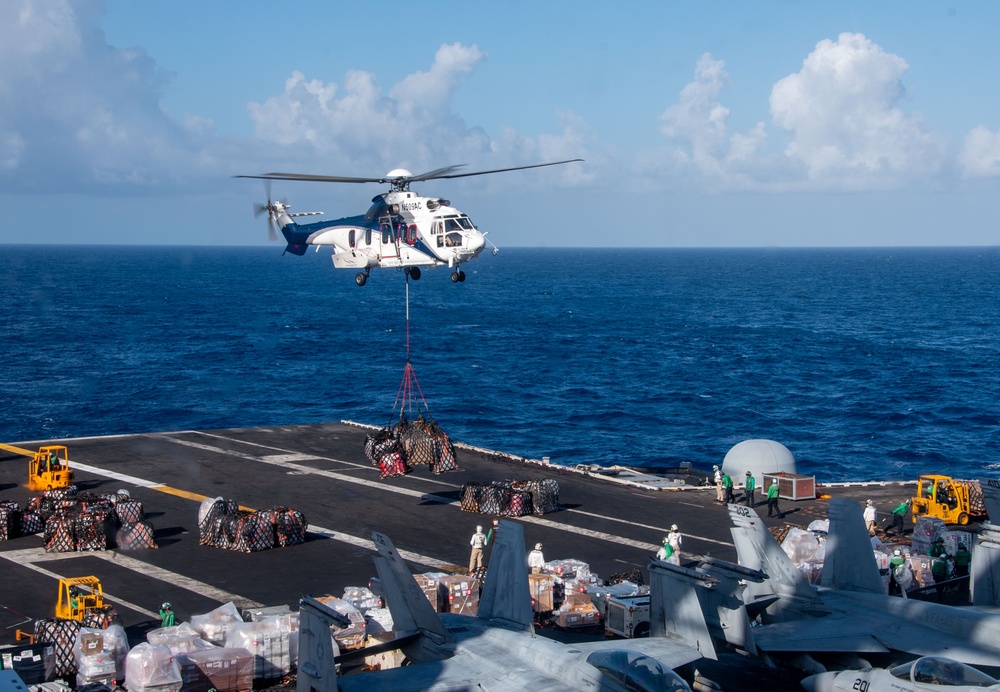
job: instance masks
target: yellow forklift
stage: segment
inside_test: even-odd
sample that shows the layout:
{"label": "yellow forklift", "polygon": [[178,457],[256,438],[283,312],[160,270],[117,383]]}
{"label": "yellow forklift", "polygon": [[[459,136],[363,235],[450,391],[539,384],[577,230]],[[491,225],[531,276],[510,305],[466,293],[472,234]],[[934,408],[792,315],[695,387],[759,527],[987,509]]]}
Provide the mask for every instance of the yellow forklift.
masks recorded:
{"label": "yellow forklift", "polygon": [[42,446],[29,462],[28,485],[30,491],[42,491],[68,487],[74,483],[74,471],[69,467],[68,452],[66,446]]}
{"label": "yellow forklift", "polygon": [[973,516],[979,517],[984,515],[984,507],[981,501],[973,502],[970,483],[953,479],[947,475],[926,474],[919,477],[916,496],[912,500],[912,516],[915,524],[919,515],[939,518],[947,524],[967,525]]}
{"label": "yellow forklift", "polygon": [[102,610],[104,606],[103,588],[99,579],[93,575],[73,578],[60,578],[59,583],[59,589],[55,613],[56,619],[68,619],[82,621],[87,610]]}

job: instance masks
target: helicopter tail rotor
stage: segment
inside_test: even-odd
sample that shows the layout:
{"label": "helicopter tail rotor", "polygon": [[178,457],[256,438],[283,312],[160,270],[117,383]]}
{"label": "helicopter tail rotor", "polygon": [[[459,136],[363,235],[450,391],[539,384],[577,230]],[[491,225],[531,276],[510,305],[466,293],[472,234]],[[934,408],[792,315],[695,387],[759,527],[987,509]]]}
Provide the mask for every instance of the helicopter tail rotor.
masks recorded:
{"label": "helicopter tail rotor", "polygon": [[255,203],[253,206],[253,212],[255,217],[259,217],[263,213],[268,213],[268,222],[269,240],[273,242],[277,240],[275,217],[278,208],[271,198],[271,180],[265,180],[264,183],[266,196],[267,200],[266,204]]}

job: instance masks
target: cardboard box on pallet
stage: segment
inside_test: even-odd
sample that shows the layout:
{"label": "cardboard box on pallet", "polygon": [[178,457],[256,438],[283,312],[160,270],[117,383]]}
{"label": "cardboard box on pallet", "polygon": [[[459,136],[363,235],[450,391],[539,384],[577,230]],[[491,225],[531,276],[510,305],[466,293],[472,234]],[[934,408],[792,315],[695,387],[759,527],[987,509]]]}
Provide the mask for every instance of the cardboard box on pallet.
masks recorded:
{"label": "cardboard box on pallet", "polygon": [[176,659],[180,666],[184,692],[207,692],[214,689],[220,692],[238,692],[253,689],[255,662],[255,656],[245,648],[228,647],[207,649],[178,655]]}
{"label": "cardboard box on pallet", "polygon": [[565,604],[554,612],[556,625],[565,629],[569,629],[593,626],[599,624],[600,620],[598,610],[588,599],[586,603],[572,605],[570,604]]}
{"label": "cardboard box on pallet", "polygon": [[414,577],[418,585],[426,596],[436,612],[442,612],[440,609],[438,591],[438,582],[441,577],[447,576],[447,573],[431,572],[420,574],[415,574]]}
{"label": "cardboard box on pallet", "polygon": [[474,616],[478,613],[479,591],[478,580],[463,575],[448,575],[439,579],[438,584],[439,612],[447,612]]}
{"label": "cardboard box on pallet", "polygon": [[528,574],[530,589],[534,612],[539,613],[552,611],[554,608],[554,580],[552,575],[544,574]]}

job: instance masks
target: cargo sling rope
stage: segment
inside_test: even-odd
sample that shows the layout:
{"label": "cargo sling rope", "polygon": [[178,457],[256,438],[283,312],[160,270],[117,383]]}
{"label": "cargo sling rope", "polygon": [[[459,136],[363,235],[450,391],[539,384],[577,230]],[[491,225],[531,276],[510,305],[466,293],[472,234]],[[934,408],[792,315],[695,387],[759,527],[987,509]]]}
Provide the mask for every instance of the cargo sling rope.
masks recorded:
{"label": "cargo sling rope", "polygon": [[[382,479],[404,476],[412,471],[411,464],[427,465],[434,474],[458,470],[454,447],[447,435],[434,421],[418,381],[410,359],[409,273],[406,277],[406,364],[390,417],[390,422],[384,429],[366,437],[365,452],[374,465],[378,467]],[[398,422],[392,421],[398,409]],[[408,420],[407,414],[414,420]]]}

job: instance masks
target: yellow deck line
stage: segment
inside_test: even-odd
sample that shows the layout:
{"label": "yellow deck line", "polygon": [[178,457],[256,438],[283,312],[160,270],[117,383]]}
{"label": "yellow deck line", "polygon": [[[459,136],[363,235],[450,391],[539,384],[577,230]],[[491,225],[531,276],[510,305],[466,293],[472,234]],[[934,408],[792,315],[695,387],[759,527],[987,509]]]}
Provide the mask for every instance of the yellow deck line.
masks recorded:
{"label": "yellow deck line", "polygon": [[[209,499],[208,497],[200,494],[178,489],[164,485],[152,485],[150,488],[164,493],[199,502]],[[257,510],[252,508],[240,505],[238,509],[245,511],[253,512]]]}
{"label": "yellow deck line", "polygon": [[33,451],[11,445],[0,443],[0,449],[12,452],[32,458],[33,458],[37,450]]}

